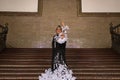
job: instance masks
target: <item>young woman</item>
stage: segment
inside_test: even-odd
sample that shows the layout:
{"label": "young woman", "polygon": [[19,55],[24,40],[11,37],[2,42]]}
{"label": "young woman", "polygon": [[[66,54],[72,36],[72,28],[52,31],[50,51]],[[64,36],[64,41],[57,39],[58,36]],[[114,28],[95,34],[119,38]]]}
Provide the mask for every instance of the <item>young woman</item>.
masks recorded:
{"label": "young woman", "polygon": [[47,71],[46,69],[44,74],[43,72],[40,77],[39,75],[39,80],[76,80],[76,77],[73,77],[72,74],[73,73],[72,70],[68,69],[67,64],[66,66],[65,54],[65,50],[67,38],[67,33],[65,33],[66,31],[64,32],[62,27],[59,25],[58,25],[56,29],[56,33],[53,37],[52,44],[52,68],[49,68]]}
{"label": "young woman", "polygon": [[52,57],[52,71],[53,71],[59,67],[59,63],[60,64],[66,65],[65,54],[65,50],[67,38],[67,34],[66,36],[65,33],[62,32],[62,28],[59,24],[58,27],[56,29],[56,33],[53,38],[52,43],[52,54],[53,52]]}

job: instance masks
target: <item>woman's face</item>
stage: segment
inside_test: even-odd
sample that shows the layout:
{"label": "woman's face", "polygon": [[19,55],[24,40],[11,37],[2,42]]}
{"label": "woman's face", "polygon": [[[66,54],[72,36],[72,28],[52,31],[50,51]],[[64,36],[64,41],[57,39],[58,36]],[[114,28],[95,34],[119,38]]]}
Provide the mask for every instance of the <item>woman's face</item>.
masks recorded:
{"label": "woman's face", "polygon": [[58,34],[62,32],[61,28],[57,28],[56,31],[57,35]]}

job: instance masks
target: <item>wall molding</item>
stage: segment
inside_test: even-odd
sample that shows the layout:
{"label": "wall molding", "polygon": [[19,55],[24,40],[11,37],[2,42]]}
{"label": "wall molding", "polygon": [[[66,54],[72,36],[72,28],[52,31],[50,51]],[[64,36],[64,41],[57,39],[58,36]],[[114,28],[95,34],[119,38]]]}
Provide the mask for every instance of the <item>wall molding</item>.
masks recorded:
{"label": "wall molding", "polygon": [[85,11],[83,14],[82,9],[82,4],[81,0],[76,0],[77,2],[77,16],[80,17],[120,17],[120,12],[110,13],[111,12],[106,13],[108,12],[103,12],[101,13],[97,12],[93,13],[95,12],[90,13],[90,12],[85,13]]}
{"label": "wall molding", "polygon": [[38,0],[38,12],[12,12],[8,11],[10,12],[4,11],[0,11],[0,16],[42,16],[43,6],[43,0]]}

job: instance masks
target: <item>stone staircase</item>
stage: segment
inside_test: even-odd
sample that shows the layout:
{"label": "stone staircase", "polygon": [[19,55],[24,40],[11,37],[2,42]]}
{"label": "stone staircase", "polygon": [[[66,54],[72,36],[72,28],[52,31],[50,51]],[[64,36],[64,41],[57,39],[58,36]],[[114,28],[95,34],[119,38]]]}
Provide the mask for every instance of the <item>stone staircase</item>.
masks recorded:
{"label": "stone staircase", "polygon": [[[67,63],[69,68],[73,70],[74,74],[73,74],[76,78],[77,76],[77,80],[120,80],[120,55],[115,52],[111,49],[107,48],[91,49],[87,48],[89,49],[67,49],[66,54]],[[52,54],[51,53],[51,49],[35,49],[31,48],[25,49],[16,48],[18,49],[12,48],[11,49],[7,49],[1,53],[0,54],[0,80],[38,80],[38,76],[42,74],[40,73],[43,73],[45,69],[47,69],[51,67],[51,58]]]}

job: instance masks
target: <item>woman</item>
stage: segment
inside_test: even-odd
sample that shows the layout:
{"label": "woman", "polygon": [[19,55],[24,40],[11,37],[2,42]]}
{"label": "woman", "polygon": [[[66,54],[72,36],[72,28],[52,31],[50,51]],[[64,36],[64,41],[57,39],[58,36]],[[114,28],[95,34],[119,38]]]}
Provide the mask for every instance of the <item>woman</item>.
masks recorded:
{"label": "woman", "polygon": [[66,66],[65,54],[65,50],[67,38],[67,34],[63,32],[62,28],[59,24],[56,29],[56,33],[53,37],[52,44],[52,54],[53,52],[52,57],[52,68],[49,68],[47,71],[46,69],[44,74],[43,72],[40,77],[39,75],[39,80],[75,80],[76,78],[72,76],[72,70],[68,69],[67,64]]}
{"label": "woman", "polygon": [[53,38],[52,43],[52,50],[53,48],[52,53],[53,53],[52,58],[52,71],[53,71],[60,66],[58,65],[60,64],[64,64],[64,66],[66,62],[65,57],[65,48],[67,39],[67,35],[66,35],[62,32],[62,28],[59,24],[58,27],[56,29],[56,33]]}

